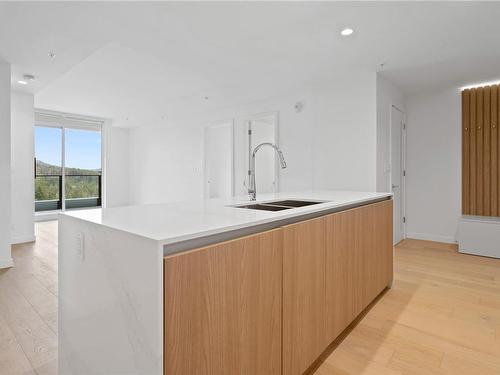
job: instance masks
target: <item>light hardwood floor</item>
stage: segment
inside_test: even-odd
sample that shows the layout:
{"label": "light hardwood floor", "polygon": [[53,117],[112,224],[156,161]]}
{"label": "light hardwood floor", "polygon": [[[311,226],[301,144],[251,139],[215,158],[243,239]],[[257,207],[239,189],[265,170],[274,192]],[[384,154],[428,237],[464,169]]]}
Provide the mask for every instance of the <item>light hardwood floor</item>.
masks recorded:
{"label": "light hardwood floor", "polygon": [[17,245],[13,246],[12,251],[15,266],[10,269],[0,271],[0,374],[5,375],[30,374],[57,374],[57,221],[36,224],[36,243]]}
{"label": "light hardwood floor", "polygon": [[[395,253],[395,284],[373,307],[360,322],[317,369],[315,375],[430,375],[500,375],[500,260],[457,254],[455,246],[423,241],[407,240],[397,246]],[[36,224],[37,243],[13,246],[14,268],[0,271],[0,374],[57,374],[57,222],[46,222]]]}
{"label": "light hardwood floor", "polygon": [[415,240],[406,240],[395,248],[395,276],[393,288],[386,293],[316,371],[316,375],[378,374],[382,375],[500,375],[500,260],[459,254],[456,250],[456,246]]}

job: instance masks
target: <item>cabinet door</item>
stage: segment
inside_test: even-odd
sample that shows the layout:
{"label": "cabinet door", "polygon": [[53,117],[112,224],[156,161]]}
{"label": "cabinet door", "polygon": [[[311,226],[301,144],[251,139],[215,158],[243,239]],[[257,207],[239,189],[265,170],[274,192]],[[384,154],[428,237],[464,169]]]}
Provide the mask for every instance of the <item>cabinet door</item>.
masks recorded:
{"label": "cabinet door", "polygon": [[363,239],[360,243],[363,262],[362,263],[363,282],[362,287],[362,310],[366,307],[392,282],[393,266],[393,259],[392,230],[393,226],[392,217],[392,208],[393,200],[373,204],[360,209],[361,218],[360,219],[359,236]]}
{"label": "cabinet door", "polygon": [[326,217],[326,329],[328,341],[333,341],[380,292],[392,282],[393,267],[392,232],[392,201],[385,201],[333,214]]}
{"label": "cabinet door", "polygon": [[327,346],[325,331],[325,217],[319,218],[287,226],[283,228],[283,335],[283,374],[291,375],[302,374],[317,358]]}
{"label": "cabinet door", "polygon": [[260,374],[264,375],[281,374],[282,300],[282,235],[281,228],[267,232],[167,257],[164,261],[164,373],[170,375],[201,375],[205,374],[222,375],[253,375]]}
{"label": "cabinet door", "polygon": [[357,243],[360,239],[356,239],[357,231],[357,215],[354,209],[326,216],[326,334],[331,343],[353,320],[361,306],[361,302],[358,293],[360,283],[358,271],[360,269],[361,257]]}

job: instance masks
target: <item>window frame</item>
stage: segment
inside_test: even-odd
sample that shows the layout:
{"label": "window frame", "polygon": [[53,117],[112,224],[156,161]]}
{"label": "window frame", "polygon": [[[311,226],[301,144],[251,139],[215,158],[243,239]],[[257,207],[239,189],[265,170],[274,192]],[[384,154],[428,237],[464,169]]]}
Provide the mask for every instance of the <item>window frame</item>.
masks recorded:
{"label": "window frame", "polygon": [[[66,212],[66,165],[65,150],[66,130],[69,129],[92,131],[98,131],[101,136],[101,184],[100,188],[102,193],[101,204],[98,208],[104,207],[105,175],[105,139],[104,129],[105,119],[94,117],[79,115],[39,109],[35,109],[35,116],[34,127],[41,127],[61,129],[61,172],[62,176],[61,199],[61,209],[46,211],[35,212],[35,214],[42,215],[46,214],[49,215],[56,212]],[[73,208],[70,210],[77,210],[80,208]],[[81,208],[85,210],[90,208]]]}

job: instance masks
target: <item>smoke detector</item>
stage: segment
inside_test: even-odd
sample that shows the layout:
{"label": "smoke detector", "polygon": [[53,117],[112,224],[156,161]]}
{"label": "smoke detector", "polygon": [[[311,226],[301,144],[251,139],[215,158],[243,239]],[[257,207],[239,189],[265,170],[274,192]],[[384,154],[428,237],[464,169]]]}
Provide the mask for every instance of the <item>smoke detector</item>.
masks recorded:
{"label": "smoke detector", "polygon": [[301,102],[297,102],[294,106],[296,112],[298,113],[302,111],[303,110],[304,104]]}

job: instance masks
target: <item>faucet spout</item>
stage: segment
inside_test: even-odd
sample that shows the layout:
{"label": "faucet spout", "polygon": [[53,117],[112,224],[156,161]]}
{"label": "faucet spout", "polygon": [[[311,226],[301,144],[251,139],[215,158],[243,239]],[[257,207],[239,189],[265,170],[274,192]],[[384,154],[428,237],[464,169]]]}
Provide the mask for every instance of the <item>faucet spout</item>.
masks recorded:
{"label": "faucet spout", "polygon": [[253,151],[251,157],[250,167],[249,174],[249,184],[248,193],[250,197],[250,200],[255,201],[256,199],[256,192],[255,171],[255,157],[258,150],[265,146],[272,147],[278,156],[280,165],[282,169],[286,168],[287,166],[284,156],[281,150],[274,143],[265,142],[256,146]]}

